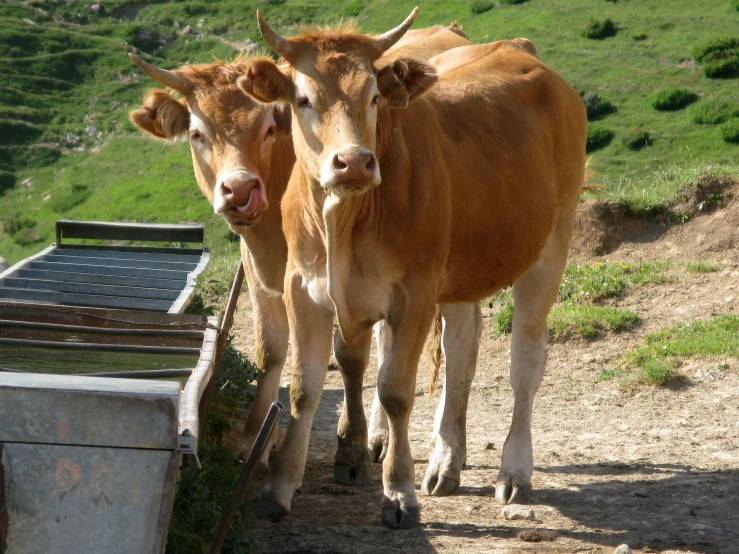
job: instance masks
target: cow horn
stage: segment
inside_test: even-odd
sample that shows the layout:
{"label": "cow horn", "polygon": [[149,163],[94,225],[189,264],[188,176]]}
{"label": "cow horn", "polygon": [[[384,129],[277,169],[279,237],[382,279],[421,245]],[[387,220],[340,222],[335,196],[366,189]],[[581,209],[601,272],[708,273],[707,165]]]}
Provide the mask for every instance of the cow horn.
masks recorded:
{"label": "cow horn", "polygon": [[147,75],[154,80],[164,85],[169,87],[186,96],[193,90],[193,84],[185,77],[178,75],[171,71],[154,66],[142,60],[133,54],[129,53],[130,59]]}
{"label": "cow horn", "polygon": [[377,59],[396,43],[406,33],[413,23],[420,8],[415,7],[408,17],[397,27],[381,35],[378,35],[374,40],[375,46],[374,59]]}
{"label": "cow horn", "polygon": [[263,18],[260,9],[256,12],[259,30],[266,43],[271,47],[274,52],[289,62],[293,51],[293,47],[288,40],[276,33],[271,28]]}

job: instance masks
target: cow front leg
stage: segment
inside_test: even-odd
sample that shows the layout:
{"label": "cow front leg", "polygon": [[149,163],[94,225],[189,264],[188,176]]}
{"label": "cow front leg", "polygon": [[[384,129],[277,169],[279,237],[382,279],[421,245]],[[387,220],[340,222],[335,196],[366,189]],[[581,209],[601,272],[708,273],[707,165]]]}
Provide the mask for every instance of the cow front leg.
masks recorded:
{"label": "cow front leg", "polygon": [[[370,458],[372,462],[383,462],[387,453],[388,437],[388,421],[379,399],[378,389],[376,388],[372,405],[369,432],[368,447]],[[388,324],[384,321],[380,321],[374,325],[374,331],[377,349],[377,365],[379,370],[386,356],[392,342],[392,333]]]}
{"label": "cow front leg", "polygon": [[334,314],[321,306],[315,304],[304,287],[302,278],[296,271],[286,279],[285,298],[292,344],[291,361],[292,380],[290,392],[291,406],[291,416],[283,442],[271,464],[269,478],[257,506],[257,514],[278,522],[289,513],[293,495],[302,483],[307,455],[312,422],[321,397],[331,350]]}
{"label": "cow front leg", "polygon": [[514,310],[512,334],[510,379],[514,395],[514,406],[511,427],[503,448],[501,466],[496,483],[496,500],[500,503],[527,503],[530,499],[532,489],[531,480],[533,469],[533,451],[531,425],[534,398],[544,375],[547,353],[548,334],[547,315],[556,298],[560,281],[565,267],[571,232],[571,219],[556,229],[550,237],[538,262],[514,283]]}
{"label": "cow front leg", "polygon": [[337,331],[334,336],[334,351],[344,382],[344,402],[337,432],[338,445],[334,461],[334,478],[337,483],[345,485],[370,485],[372,480],[372,465],[367,448],[367,426],[362,399],[363,377],[368,364],[371,339],[371,331],[367,330],[351,344],[347,344]]}
{"label": "cow front leg", "polygon": [[[258,368],[257,381],[254,400],[245,424],[243,434],[238,447],[238,457],[245,460],[251,450],[271,403],[277,399],[281,373],[286,357],[289,333],[286,309],[281,295],[277,296],[269,293],[263,288],[254,274],[248,259],[244,261],[245,275],[252,304],[255,345],[255,362]],[[276,427],[259,464],[266,470],[269,453],[278,435]]]}
{"label": "cow front leg", "polygon": [[378,380],[378,392],[381,405],[388,417],[389,433],[387,453],[383,465],[383,477],[382,524],[390,528],[412,528],[420,522],[420,507],[415,493],[414,468],[408,433],[409,420],[414,401],[417,368],[422,349],[432,321],[434,312],[433,305],[411,305],[408,301],[403,308],[392,310],[390,316],[393,340],[388,354],[379,371]]}
{"label": "cow front leg", "polygon": [[464,304],[449,304],[441,306],[443,322],[442,346],[446,363],[445,384],[436,414],[434,429],[430,449],[429,463],[422,486],[422,492],[427,495],[440,496],[450,495],[459,487],[462,467],[466,459],[466,415],[470,389],[475,374],[482,323],[482,316],[478,303],[466,303]]}

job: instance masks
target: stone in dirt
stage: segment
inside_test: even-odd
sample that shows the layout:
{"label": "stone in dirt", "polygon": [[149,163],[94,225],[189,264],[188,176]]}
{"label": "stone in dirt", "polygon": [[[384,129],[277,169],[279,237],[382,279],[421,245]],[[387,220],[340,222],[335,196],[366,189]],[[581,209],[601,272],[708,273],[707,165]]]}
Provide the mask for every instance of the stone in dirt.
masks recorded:
{"label": "stone in dirt", "polygon": [[632,550],[630,548],[627,544],[623,544],[619,546],[613,551],[613,554],[633,554]]}
{"label": "stone in dirt", "polygon": [[533,510],[524,506],[509,505],[502,508],[501,513],[506,520],[535,520],[535,514]]}

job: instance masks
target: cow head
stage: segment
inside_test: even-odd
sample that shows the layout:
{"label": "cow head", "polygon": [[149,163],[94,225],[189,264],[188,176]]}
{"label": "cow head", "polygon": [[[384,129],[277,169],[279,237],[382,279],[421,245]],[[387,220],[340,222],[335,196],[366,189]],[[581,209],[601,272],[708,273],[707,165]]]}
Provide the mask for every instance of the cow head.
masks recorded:
{"label": "cow head", "polygon": [[268,207],[271,198],[266,186],[270,176],[273,144],[280,133],[284,136],[290,134],[290,112],[279,106],[269,106],[255,101],[236,86],[236,79],[246,71],[249,63],[258,63],[259,59],[253,60],[236,60],[229,64],[218,63],[184,67],[176,71],[170,71],[155,67],[130,54],[131,59],[150,77],[180,94],[181,100],[164,90],[149,91],[143,107],[131,112],[130,119],[139,128],[159,139],[189,138],[195,174],[200,189],[212,204],[215,212],[223,216],[235,232],[241,232],[241,228],[252,225]]}
{"label": "cow head", "polygon": [[290,103],[293,115],[293,139],[297,158],[303,170],[311,181],[337,194],[362,193],[379,184],[381,179],[381,171],[376,153],[378,146],[378,112],[385,107],[402,106],[431,86],[437,80],[433,69],[415,60],[402,60],[378,70],[374,64],[382,54],[400,39],[411,25],[417,13],[417,7],[400,26],[382,35],[374,36],[363,35],[344,30],[326,31],[286,39],[276,34],[256,12],[260,30],[267,43],[289,64],[280,68],[271,61],[264,59],[253,62],[239,84],[244,91],[261,101]]}

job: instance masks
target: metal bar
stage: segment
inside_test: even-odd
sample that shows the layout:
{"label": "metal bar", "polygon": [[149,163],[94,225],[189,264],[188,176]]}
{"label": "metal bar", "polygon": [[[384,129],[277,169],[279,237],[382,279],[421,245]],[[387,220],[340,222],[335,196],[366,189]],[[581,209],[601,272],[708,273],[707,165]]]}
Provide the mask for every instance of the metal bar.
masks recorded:
{"label": "metal bar", "polygon": [[204,225],[196,225],[144,224],[80,221],[67,220],[56,221],[58,238],[57,243],[61,244],[64,238],[114,240],[151,241],[167,242],[202,243],[204,238]]}
{"label": "metal bar", "polygon": [[56,248],[55,244],[50,246],[34,255],[24,259],[13,265],[3,272],[0,273],[0,278],[10,275],[10,274],[23,268],[32,261],[42,257],[48,254]]}
{"label": "metal bar", "polygon": [[203,331],[193,330],[171,329],[142,329],[108,328],[61,324],[34,322],[36,321],[0,320],[0,327],[32,328],[42,330],[54,330],[65,331],[71,333],[79,333],[113,335],[150,336],[172,337],[200,339],[203,337]]}
{"label": "metal bar", "polygon": [[70,249],[89,251],[111,251],[137,253],[145,252],[168,255],[187,255],[200,256],[203,252],[209,249],[199,248],[169,247],[159,246],[123,246],[101,245],[77,244],[62,244],[55,247],[62,251]]}
{"label": "metal bar", "polygon": [[[126,371],[118,371],[68,374],[72,376],[79,376],[98,377],[143,379],[156,378],[169,378],[186,377],[190,376],[192,372],[191,368],[183,369],[136,370]],[[0,367],[0,372],[17,373],[35,373],[31,371]]]}
{"label": "metal bar", "polygon": [[0,338],[0,345],[6,345],[32,348],[33,347],[52,349],[107,351],[139,353],[164,354],[198,355],[200,352],[200,348],[188,347],[176,347],[154,346],[104,344],[60,342],[22,339],[14,339]]}
{"label": "metal bar", "polygon": [[73,264],[42,261],[33,261],[28,264],[29,269],[47,270],[82,273],[90,273],[106,275],[113,275],[139,277],[162,279],[187,280],[189,273],[188,271],[178,271],[158,269],[150,269],[136,268],[121,266],[100,266]]}
{"label": "metal bar", "polygon": [[225,507],[207,550],[205,554],[218,554],[231,526],[252,479],[258,462],[262,456],[268,440],[278,420],[280,414],[284,406],[279,401],[275,401],[271,405],[253,446],[242,469],[239,479]]}
{"label": "metal bar", "polygon": [[194,293],[197,277],[202,273],[209,262],[210,256],[210,251],[203,251],[201,259],[196,268],[189,273],[187,286],[183,288],[179,296],[170,308],[168,313],[178,314],[184,312],[191,300]]}
{"label": "metal bar", "polygon": [[67,245],[57,248],[48,254],[51,257],[66,255],[71,256],[92,256],[100,258],[105,258],[125,260],[150,260],[153,253],[163,260],[171,262],[177,262],[190,263],[194,265],[198,264],[202,255],[202,251],[198,250],[191,254],[178,254],[177,252],[185,249],[167,249],[172,252],[152,252],[152,247],[140,247],[135,251],[112,250],[110,246],[103,247],[107,249],[92,249],[88,246],[84,245]]}
{"label": "metal bar", "polygon": [[19,278],[9,277],[0,280],[0,287],[45,291],[53,291],[69,293],[89,294],[124,297],[141,298],[174,301],[179,295],[177,291],[172,289],[164,289],[120,286],[88,283],[56,281],[28,278]]}
{"label": "metal bar", "polygon": [[111,285],[134,286],[148,288],[165,289],[179,291],[183,289],[187,283],[186,279],[173,280],[149,278],[144,278],[133,276],[103,275],[95,273],[78,273],[48,270],[28,269],[23,268],[11,277],[28,278],[33,278],[46,280],[102,284]]}
{"label": "metal bar", "polygon": [[206,416],[215,383],[220,367],[221,360],[232,324],[234,315],[242,285],[245,273],[244,271],[243,262],[240,262],[232,284],[224,313],[220,325],[218,340],[214,357],[214,366],[213,373],[203,394],[199,408],[199,419],[204,422]]}
{"label": "metal bar", "polygon": [[48,261],[58,263],[63,263],[96,266],[125,267],[129,267],[153,269],[163,269],[179,271],[190,272],[197,267],[197,262],[179,262],[161,261],[156,259],[156,255],[151,255],[148,260],[134,259],[126,259],[86,256],[70,256],[56,252],[40,261]]}
{"label": "metal bar", "polygon": [[108,296],[47,291],[43,291],[2,287],[0,291],[0,298],[25,300],[94,307],[106,307],[124,309],[132,309],[148,311],[159,311],[166,312],[171,305],[171,301],[166,300],[146,299],[126,297]]}

